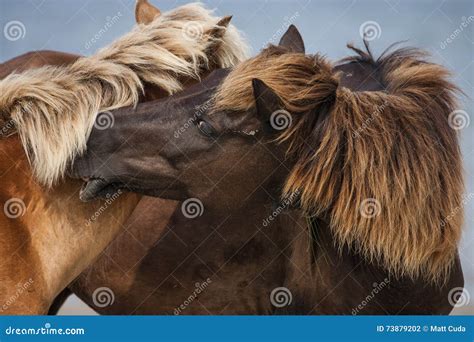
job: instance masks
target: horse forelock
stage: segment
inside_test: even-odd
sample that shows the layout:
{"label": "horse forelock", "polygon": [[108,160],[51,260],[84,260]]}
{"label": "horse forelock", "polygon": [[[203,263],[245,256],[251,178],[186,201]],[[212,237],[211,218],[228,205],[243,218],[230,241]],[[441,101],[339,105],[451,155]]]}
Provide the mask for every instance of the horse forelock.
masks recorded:
{"label": "horse forelock", "polygon": [[367,52],[357,51],[358,55],[343,63],[359,63],[370,67],[374,78],[381,90],[362,91],[345,87],[342,81],[341,69],[330,65],[323,57],[286,53],[273,48],[261,55],[239,65],[223,83],[216,96],[216,110],[228,110],[247,111],[255,106],[251,84],[251,78],[260,78],[279,96],[284,107],[292,113],[292,125],[280,134],[279,140],[288,144],[288,153],[295,163],[286,181],[283,197],[298,191],[301,195],[301,206],[309,214],[327,217],[335,237],[340,246],[348,245],[367,258],[382,265],[395,276],[421,277],[433,281],[446,280],[455,258],[460,237],[463,214],[463,183],[461,157],[456,131],[450,126],[450,115],[456,108],[456,97],[458,90],[449,80],[449,73],[444,67],[426,61],[423,53],[415,49],[401,49],[385,53],[376,60]]}
{"label": "horse forelock", "polygon": [[248,49],[240,34],[233,25],[229,25],[223,34],[215,37],[208,33],[218,27],[219,18],[200,4],[188,4],[161,15],[148,25],[137,25],[132,31],[90,57],[81,58],[71,65],[56,67],[45,67],[11,75],[0,82],[0,113],[7,114],[14,122],[22,141],[36,177],[41,183],[50,186],[63,177],[74,158],[85,151],[87,140],[95,122],[97,114],[117,108],[136,104],[146,82],[159,87],[169,94],[182,89],[182,81],[186,78],[199,78],[203,71],[211,67],[230,67],[245,59]]}

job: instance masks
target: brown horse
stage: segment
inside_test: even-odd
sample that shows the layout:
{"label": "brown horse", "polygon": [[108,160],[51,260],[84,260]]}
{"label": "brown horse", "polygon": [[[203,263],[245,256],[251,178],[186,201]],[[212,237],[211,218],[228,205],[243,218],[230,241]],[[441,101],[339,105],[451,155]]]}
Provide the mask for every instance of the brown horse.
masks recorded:
{"label": "brown horse", "polygon": [[[79,182],[61,179],[69,161],[83,149],[97,112],[136,103],[142,89],[147,88],[149,97],[155,98],[175,92],[214,68],[233,65],[243,58],[246,48],[234,27],[227,27],[230,18],[218,19],[200,5],[186,5],[164,15],[145,1],[138,1],[137,18],[141,24],[130,33],[92,57],[80,58],[72,55],[49,52],[28,55],[3,64],[1,74],[6,76],[14,71],[50,64],[57,67],[46,67],[8,76],[0,84],[2,94],[0,112],[4,119],[1,132],[8,132],[8,136],[1,142],[0,149],[2,157],[0,168],[3,184],[0,200],[4,205],[5,215],[0,218],[0,237],[3,248],[2,257],[0,297],[2,302],[2,313],[10,314],[27,313],[45,313],[58,293],[100,254],[118,232],[137,204],[139,197],[130,194],[89,205],[82,205],[75,198],[80,186]],[[203,30],[196,35],[185,35],[190,24]],[[28,285],[28,291],[19,293],[18,285]],[[56,184],[50,190],[39,185],[36,180],[47,185]],[[16,128],[18,135],[9,135],[12,125]],[[34,174],[30,170],[29,161],[33,165]],[[44,57],[48,58],[44,62],[38,61]]]}
{"label": "brown horse", "polygon": [[[123,109],[115,112],[116,126],[106,131],[94,130],[88,143],[88,153],[75,164],[75,175],[90,178],[81,196],[89,199],[121,188],[184,201],[180,211],[173,213],[170,225],[163,231],[156,229],[145,238],[160,232],[160,239],[154,246],[134,244],[132,252],[124,251],[128,232],[108,251],[119,257],[117,266],[102,256],[102,270],[97,264],[72,287],[88,303],[94,303],[92,290],[100,285],[112,288],[116,300],[96,309],[101,313],[174,314],[250,314],[287,313],[310,314],[448,314],[454,304],[448,294],[451,289],[464,286],[456,247],[460,236],[462,180],[459,149],[455,132],[448,126],[448,115],[453,109],[455,87],[447,81],[445,68],[424,61],[415,50],[398,50],[376,60],[362,51],[341,65],[333,66],[320,56],[305,56],[297,33],[284,36],[280,47],[272,47],[228,73],[213,74],[199,86],[163,100],[141,104],[135,110]],[[144,255],[137,266],[128,257]],[[119,283],[125,273],[126,287]],[[118,144],[125,139],[130,141],[129,145]],[[131,268],[128,274],[118,266]],[[191,121],[185,132],[180,128]]]}

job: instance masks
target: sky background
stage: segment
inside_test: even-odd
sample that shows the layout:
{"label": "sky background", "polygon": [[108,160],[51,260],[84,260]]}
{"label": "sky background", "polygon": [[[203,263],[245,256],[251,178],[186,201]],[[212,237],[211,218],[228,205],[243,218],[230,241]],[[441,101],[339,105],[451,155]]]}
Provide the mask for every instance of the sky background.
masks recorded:
{"label": "sky background", "polygon": [[[336,0],[215,0],[203,1],[209,8],[215,8],[218,15],[233,15],[232,23],[243,32],[255,54],[269,42],[277,42],[281,34],[290,23],[295,24],[303,35],[308,53],[319,52],[334,60],[347,56],[349,52],[345,46],[349,41],[362,46],[361,28],[374,27],[375,31],[371,44],[376,56],[394,42],[407,41],[406,45],[422,48],[430,52],[434,61],[444,65],[453,72],[453,80],[468,96],[461,98],[459,109],[466,112],[465,118],[469,120],[474,114],[474,0],[429,1],[425,0],[372,0],[358,1]],[[46,49],[89,55],[130,30],[134,24],[134,0],[0,0],[0,63],[29,51]],[[458,313],[473,313],[474,291],[474,200],[468,200],[465,209],[465,228],[460,250],[466,282],[466,288],[471,298],[469,307],[459,308]],[[461,130],[461,139],[466,179],[466,194],[474,194],[474,116],[471,124]],[[71,298],[62,313],[94,313],[89,309],[81,305],[77,298]],[[190,1],[149,0],[163,11],[175,8]],[[99,34],[100,30],[115,16],[119,17],[105,33]],[[101,36],[94,42],[90,42],[97,34]]]}

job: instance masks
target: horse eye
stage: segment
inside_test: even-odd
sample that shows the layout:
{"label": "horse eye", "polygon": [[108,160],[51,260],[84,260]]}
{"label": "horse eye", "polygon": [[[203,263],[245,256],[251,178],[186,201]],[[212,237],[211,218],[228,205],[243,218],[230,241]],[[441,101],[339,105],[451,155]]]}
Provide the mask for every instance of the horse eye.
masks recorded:
{"label": "horse eye", "polygon": [[215,129],[207,122],[203,120],[199,120],[201,121],[198,121],[197,126],[201,132],[202,133],[207,136],[210,137],[212,137],[215,133]]}

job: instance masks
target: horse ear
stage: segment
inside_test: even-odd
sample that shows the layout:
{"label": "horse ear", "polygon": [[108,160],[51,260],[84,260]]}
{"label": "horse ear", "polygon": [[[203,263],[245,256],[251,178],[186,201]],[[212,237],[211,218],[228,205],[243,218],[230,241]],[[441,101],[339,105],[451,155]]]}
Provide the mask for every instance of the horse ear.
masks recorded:
{"label": "horse ear", "polygon": [[210,40],[210,44],[207,48],[206,55],[214,55],[215,51],[219,50],[222,42],[222,38],[223,38],[226,32],[232,18],[232,16],[225,16],[218,21],[215,26],[213,26],[210,30],[206,31],[205,36]]}
{"label": "horse ear", "polygon": [[221,39],[225,34],[232,18],[232,16],[226,16],[222,18],[221,18],[212,29],[208,32],[209,36],[213,37],[215,39]]}
{"label": "horse ear", "polygon": [[253,79],[252,82],[253,89],[256,105],[257,115],[266,131],[270,131],[281,130],[280,122],[282,115],[287,117],[283,119],[291,121],[291,115],[287,111],[283,109],[282,102],[279,96],[268,86],[260,79]]}
{"label": "horse ear", "polygon": [[294,25],[290,25],[288,29],[285,33],[280,40],[279,45],[288,49],[293,52],[300,53],[305,53],[305,47],[304,42],[301,35],[299,31]]}
{"label": "horse ear", "polygon": [[161,14],[161,11],[157,8],[148,2],[148,0],[137,0],[135,11],[135,16],[137,24],[148,24],[152,22],[155,18]]}

